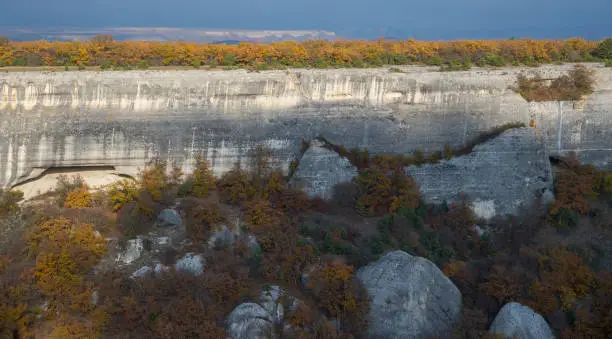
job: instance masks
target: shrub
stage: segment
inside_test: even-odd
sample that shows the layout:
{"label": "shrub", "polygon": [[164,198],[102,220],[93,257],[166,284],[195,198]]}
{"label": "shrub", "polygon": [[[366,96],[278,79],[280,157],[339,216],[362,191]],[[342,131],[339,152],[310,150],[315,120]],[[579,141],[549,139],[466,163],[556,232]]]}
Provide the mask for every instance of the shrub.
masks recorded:
{"label": "shrub", "polygon": [[17,203],[23,199],[23,192],[15,190],[6,190],[0,189],[0,217],[4,217],[10,215],[17,214],[20,210],[19,204]]}
{"label": "shrub", "polygon": [[528,254],[538,259],[538,278],[531,284],[529,292],[534,301],[530,306],[535,310],[543,315],[549,315],[559,308],[566,310],[570,308],[574,303],[583,298],[590,293],[595,281],[595,276],[579,256],[569,251],[563,247],[558,247],[547,249],[541,249],[535,252]]}
{"label": "shrub", "polygon": [[138,195],[138,189],[137,185],[134,181],[126,179],[121,180],[121,181],[113,183],[108,190],[108,194],[107,195],[111,205],[114,212],[118,211],[124,206],[128,203],[134,201]]}
{"label": "shrub", "polygon": [[262,262],[262,272],[265,279],[271,282],[276,281],[281,281],[297,285],[302,273],[308,266],[313,264],[316,260],[315,249],[308,243],[304,240],[300,239],[295,229],[289,225],[283,225],[277,224],[268,228],[267,232],[259,237],[263,259]]}
{"label": "shrub", "polygon": [[149,67],[149,65],[147,61],[143,60],[142,60],[137,63],[137,68],[140,69],[148,69]]}
{"label": "shrub", "polygon": [[158,159],[153,159],[146,165],[145,169],[140,172],[140,178],[141,190],[150,194],[151,198],[155,201],[158,201],[162,200],[164,191],[169,184],[169,180],[166,174],[167,163],[165,161]]}
{"label": "shrub", "polygon": [[60,218],[44,221],[36,225],[33,231],[27,237],[29,252],[36,256],[36,267],[34,273],[37,285],[43,294],[52,299],[52,307],[65,308],[69,306],[73,308],[79,308],[87,300],[91,298],[91,292],[85,284],[81,275],[93,267],[106,251],[106,244],[103,238],[95,233],[92,225],[75,225],[65,218]]}
{"label": "shrub", "polygon": [[353,276],[354,272],[353,267],[339,262],[332,262],[324,265],[313,272],[309,277],[308,288],[312,291],[316,298],[320,307],[324,309],[332,317],[340,320],[341,324],[354,330],[365,329],[366,322],[365,317],[369,310],[369,306],[367,295],[363,289],[356,281]]}
{"label": "shrub", "polygon": [[608,67],[612,67],[612,59],[608,59],[610,60],[606,60],[604,63],[604,66],[610,68]]}
{"label": "shrub", "polygon": [[220,210],[218,203],[211,199],[202,199],[188,198],[182,202],[182,208],[185,210],[187,219],[186,226],[188,236],[193,240],[197,242],[206,241],[210,233],[216,225],[222,223],[225,219]]}
{"label": "shrub", "polygon": [[545,80],[537,73],[530,78],[522,73],[517,76],[517,86],[515,90],[528,101],[547,101],[578,100],[587,95],[593,93],[594,80],[593,71],[588,69],[582,65],[576,65],[567,75],[563,75],[551,81],[547,86]]}
{"label": "shrub", "polygon": [[194,188],[195,182],[192,178],[188,178],[178,186],[177,196],[181,197],[185,197],[191,194],[192,194]]}
{"label": "shrub", "polygon": [[253,187],[248,179],[248,176],[246,172],[238,168],[226,172],[219,180],[218,185],[219,191],[222,201],[232,204],[239,204],[244,202],[251,198],[255,195],[256,191]]}
{"label": "shrub", "polygon": [[83,178],[79,175],[77,175],[70,177],[66,175],[58,175],[57,182],[56,186],[55,191],[57,195],[57,202],[59,206],[64,206],[68,193],[79,189],[85,185]]}
{"label": "shrub", "polygon": [[91,193],[86,189],[88,188],[84,185],[80,188],[72,191],[67,194],[66,199],[64,205],[65,208],[73,208],[75,209],[88,208],[92,207],[92,198]]}
{"label": "shrub", "polygon": [[588,199],[596,197],[597,193],[596,188],[599,186],[597,172],[593,166],[586,165],[584,166],[577,163],[570,165],[571,167],[562,168],[558,173],[555,182],[555,200],[550,211],[551,215],[556,216],[564,209],[585,215],[590,209]]}
{"label": "shrub", "polygon": [[612,59],[612,38],[608,38],[599,43],[599,44],[596,49],[592,52],[592,55],[602,59]]}
{"label": "shrub", "polygon": [[268,226],[279,221],[280,217],[279,212],[272,207],[271,203],[267,200],[257,199],[247,202],[244,207],[244,219],[246,224],[250,227],[254,229],[260,228],[264,226]]}
{"label": "shrub", "polygon": [[209,195],[210,191],[215,188],[215,179],[209,165],[208,161],[204,160],[200,157],[196,157],[196,167],[192,176],[193,178],[193,195],[197,197],[205,197]]}
{"label": "shrub", "polygon": [[420,202],[420,196],[418,187],[412,178],[406,175],[402,167],[395,164],[382,165],[375,165],[361,171],[355,181],[358,187],[359,192],[359,196],[356,204],[356,208],[359,213],[365,215],[377,215],[396,211],[403,208],[414,208],[418,206]]}

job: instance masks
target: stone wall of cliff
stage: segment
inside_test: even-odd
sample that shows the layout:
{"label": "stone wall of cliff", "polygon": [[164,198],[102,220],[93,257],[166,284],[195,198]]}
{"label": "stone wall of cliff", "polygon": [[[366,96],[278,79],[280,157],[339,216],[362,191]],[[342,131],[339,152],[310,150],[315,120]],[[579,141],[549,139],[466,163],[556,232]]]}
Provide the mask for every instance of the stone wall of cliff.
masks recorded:
{"label": "stone wall of cliff", "polygon": [[[38,175],[47,168],[78,166],[115,166],[118,171],[132,175],[152,157],[175,161],[189,172],[193,166],[192,155],[201,154],[210,161],[217,175],[225,172],[237,162],[244,163],[250,150],[260,142],[272,149],[275,161],[286,170],[290,161],[300,156],[300,142],[322,136],[331,142],[349,147],[367,147],[373,153],[407,153],[417,149],[428,151],[440,150],[447,143],[456,148],[479,133],[504,123],[518,121],[528,124],[532,120],[551,154],[577,151],[583,160],[605,167],[612,163],[612,70],[592,65],[596,69],[597,89],[584,103],[528,103],[510,89],[520,68],[443,73],[421,67],[407,67],[404,73],[391,72],[387,69],[295,70],[252,73],[245,71],[192,71],[24,72],[0,73],[0,187],[8,187]],[[568,70],[571,65],[539,67],[545,77],[557,76]]]}

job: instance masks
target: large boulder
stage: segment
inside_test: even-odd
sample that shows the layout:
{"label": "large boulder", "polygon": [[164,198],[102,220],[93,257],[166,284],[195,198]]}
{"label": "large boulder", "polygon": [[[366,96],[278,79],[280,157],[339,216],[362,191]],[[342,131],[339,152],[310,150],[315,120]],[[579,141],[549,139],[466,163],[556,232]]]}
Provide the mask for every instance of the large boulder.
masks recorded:
{"label": "large boulder", "polygon": [[357,168],[351,164],[349,160],[341,156],[335,152],[324,147],[323,143],[317,140],[313,140],[308,148],[301,158],[298,166],[291,180],[291,185],[301,189],[311,197],[317,197],[325,199],[331,198],[333,194],[333,188],[336,184],[348,182],[352,181],[358,174]]}
{"label": "large boulder", "polygon": [[396,251],[387,254],[377,261],[358,270],[357,277],[365,287],[371,300],[371,308],[368,316],[369,324],[368,333],[370,337],[381,338],[424,338],[432,336],[447,337],[456,323],[460,319],[462,298],[459,290],[432,262],[424,258],[412,256],[402,251]]}
{"label": "large boulder", "polygon": [[489,332],[498,335],[502,335],[506,338],[529,339],[554,339],[554,336],[549,326],[543,317],[535,312],[530,308],[515,302],[507,304],[499,311],[490,328]]}
{"label": "large boulder", "polygon": [[521,207],[529,208],[536,198],[540,198],[544,203],[552,200],[553,178],[547,151],[543,142],[537,135],[535,128],[514,128],[506,131],[495,138],[474,147],[470,154],[441,161],[437,164],[428,164],[420,166],[408,166],[405,171],[419,184],[423,198],[431,203],[451,202],[460,200],[459,193],[465,193],[473,203],[472,208],[477,216],[486,219],[499,215],[516,215],[521,211]]}
{"label": "large boulder", "polygon": [[174,209],[165,209],[160,212],[160,213],[157,218],[157,225],[163,227],[169,227],[180,226],[181,224],[181,218],[178,212]]}
{"label": "large boulder", "polygon": [[269,286],[261,291],[258,303],[252,302],[240,304],[230,314],[227,319],[227,330],[228,338],[235,339],[271,339],[279,336],[278,329],[288,330],[288,326],[283,326],[285,311],[285,306],[288,305],[288,311],[292,311],[297,306],[298,300],[292,297],[287,295],[285,291],[278,286]]}

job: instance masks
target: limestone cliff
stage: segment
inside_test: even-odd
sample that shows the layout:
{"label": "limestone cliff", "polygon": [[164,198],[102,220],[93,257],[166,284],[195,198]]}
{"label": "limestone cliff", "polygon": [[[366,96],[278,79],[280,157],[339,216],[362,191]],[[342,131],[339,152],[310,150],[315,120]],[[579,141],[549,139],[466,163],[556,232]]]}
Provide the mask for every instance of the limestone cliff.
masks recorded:
{"label": "limestone cliff", "polygon": [[[440,150],[444,145],[459,146],[478,133],[507,122],[533,120],[552,154],[576,150],[584,160],[602,166],[609,166],[612,156],[612,70],[596,66],[597,88],[580,108],[571,103],[549,103],[529,104],[508,88],[514,81],[519,68],[444,73],[425,68],[407,67],[405,73],[392,73],[388,69],[304,70],[274,71],[251,73],[244,71],[139,71],[117,72],[20,72],[0,74],[0,187],[12,186],[34,176],[51,167],[86,166],[114,166],[120,172],[132,174],[154,155],[177,163],[189,172],[193,166],[192,155],[199,154],[210,160],[217,175],[225,172],[236,162],[244,162],[244,158],[256,144],[263,143],[273,150],[275,161],[285,169],[300,153],[300,142],[322,136],[331,142],[349,147],[368,147],[372,153],[386,152],[407,153],[415,149],[427,151]],[[560,75],[571,66],[542,66],[540,70],[546,77]]]}

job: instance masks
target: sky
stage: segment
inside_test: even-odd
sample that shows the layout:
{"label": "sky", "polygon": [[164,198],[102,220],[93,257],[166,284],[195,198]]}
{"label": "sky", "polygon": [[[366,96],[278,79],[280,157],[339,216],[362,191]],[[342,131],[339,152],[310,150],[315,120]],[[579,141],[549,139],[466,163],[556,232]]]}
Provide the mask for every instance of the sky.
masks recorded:
{"label": "sky", "polygon": [[563,38],[579,36],[594,40],[612,35],[612,0],[418,0],[224,0],[34,0],[22,1],[0,0],[0,26],[35,27],[78,27],[85,28],[108,27],[176,27],[187,28],[299,30],[328,30],[350,38],[375,38],[383,36],[400,38],[431,39],[492,38],[527,37],[538,38]]}

